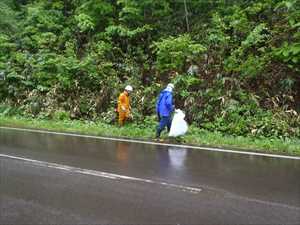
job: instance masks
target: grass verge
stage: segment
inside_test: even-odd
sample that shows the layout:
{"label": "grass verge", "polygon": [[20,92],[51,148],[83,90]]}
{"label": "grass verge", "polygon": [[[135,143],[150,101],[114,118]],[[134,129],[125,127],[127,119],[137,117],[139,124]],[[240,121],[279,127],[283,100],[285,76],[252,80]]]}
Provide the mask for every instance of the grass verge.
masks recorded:
{"label": "grass verge", "polygon": [[[61,121],[55,120],[35,119],[16,116],[10,117],[4,116],[0,116],[0,126],[17,127],[23,128],[42,129],[65,132],[74,132],[76,133],[103,136],[123,137],[147,140],[153,140],[155,133],[155,124],[147,126],[140,124],[129,124],[121,128],[115,125],[107,124],[102,122],[98,122],[74,120],[67,120]],[[211,132],[191,126],[187,134],[183,137],[174,139],[168,138],[166,133],[162,136],[166,142],[173,143],[181,143],[202,146],[209,146],[250,151],[263,152],[269,153],[291,155],[300,155],[300,139],[287,139],[283,140],[274,138],[256,138],[252,137],[230,136],[215,132]]]}

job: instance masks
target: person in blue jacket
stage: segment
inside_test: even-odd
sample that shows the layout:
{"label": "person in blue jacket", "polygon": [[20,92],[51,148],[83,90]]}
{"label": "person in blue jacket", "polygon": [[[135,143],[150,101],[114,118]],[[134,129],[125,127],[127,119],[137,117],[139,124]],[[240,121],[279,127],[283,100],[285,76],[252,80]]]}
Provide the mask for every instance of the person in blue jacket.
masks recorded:
{"label": "person in blue jacket", "polygon": [[169,83],[166,88],[162,91],[161,92],[158,98],[156,105],[156,110],[159,122],[156,133],[156,137],[157,139],[159,138],[161,133],[166,126],[169,132],[170,131],[171,123],[172,122],[171,115],[172,111],[173,113],[174,107],[173,100],[173,96],[172,91],[173,93],[174,85],[170,83]]}

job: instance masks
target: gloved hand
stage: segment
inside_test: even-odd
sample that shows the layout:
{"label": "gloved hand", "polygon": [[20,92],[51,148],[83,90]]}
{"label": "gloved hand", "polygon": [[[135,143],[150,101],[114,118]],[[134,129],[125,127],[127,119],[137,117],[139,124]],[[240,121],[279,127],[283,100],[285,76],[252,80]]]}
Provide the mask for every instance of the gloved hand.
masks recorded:
{"label": "gloved hand", "polygon": [[133,120],[133,115],[134,114],[130,113],[129,112],[128,119]]}
{"label": "gloved hand", "polygon": [[176,110],[175,109],[175,105],[172,105],[172,111]]}

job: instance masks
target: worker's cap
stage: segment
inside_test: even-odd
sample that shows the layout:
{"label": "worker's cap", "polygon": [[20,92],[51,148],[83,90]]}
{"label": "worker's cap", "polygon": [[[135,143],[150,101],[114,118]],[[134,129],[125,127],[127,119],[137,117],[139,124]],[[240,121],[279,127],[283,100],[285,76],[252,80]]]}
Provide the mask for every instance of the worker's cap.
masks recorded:
{"label": "worker's cap", "polygon": [[167,89],[168,88],[174,89],[174,84],[170,83],[167,85]]}
{"label": "worker's cap", "polygon": [[133,91],[133,87],[131,85],[127,85],[125,88],[126,91],[131,92]]}

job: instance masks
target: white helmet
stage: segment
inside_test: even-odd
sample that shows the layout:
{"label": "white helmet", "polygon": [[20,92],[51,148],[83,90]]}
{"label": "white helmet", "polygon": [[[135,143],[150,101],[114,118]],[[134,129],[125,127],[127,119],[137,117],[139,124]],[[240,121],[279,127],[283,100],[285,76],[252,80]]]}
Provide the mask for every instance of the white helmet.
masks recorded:
{"label": "white helmet", "polygon": [[125,88],[126,91],[131,92],[133,91],[133,87],[131,85],[127,85]]}
{"label": "white helmet", "polygon": [[174,85],[171,83],[170,83],[166,86],[172,89],[174,89]]}

